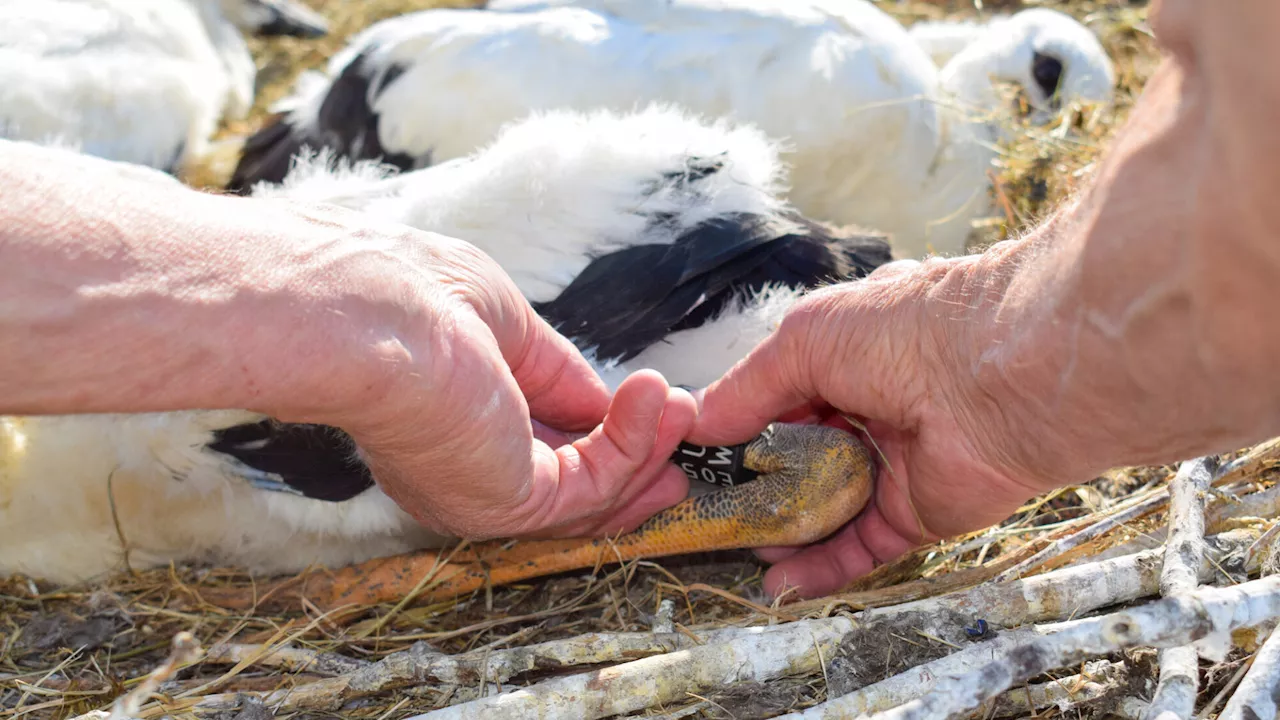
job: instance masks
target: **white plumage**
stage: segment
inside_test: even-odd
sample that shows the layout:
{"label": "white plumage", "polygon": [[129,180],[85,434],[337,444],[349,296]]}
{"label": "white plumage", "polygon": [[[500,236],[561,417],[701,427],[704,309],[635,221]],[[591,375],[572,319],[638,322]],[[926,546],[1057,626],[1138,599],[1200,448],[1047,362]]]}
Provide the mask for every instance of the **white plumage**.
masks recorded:
{"label": "white plumage", "polygon": [[[466,240],[497,260],[531,302],[544,303],[555,299],[596,257],[645,243],[668,244],[707,221],[737,213],[781,219],[790,209],[778,196],[784,180],[774,144],[755,128],[703,124],[669,108],[653,107],[636,114],[549,112],[512,125],[479,154],[402,175],[387,175],[390,169],[367,161],[336,171],[329,153],[300,162],[282,186],[258,185],[254,194],[260,197],[282,196],[344,206],[407,225]],[[698,387],[711,383],[768,334],[797,293],[780,288],[737,305],[717,323],[671,334],[622,366],[600,365],[601,376],[613,387],[635,368],[654,368],[675,383]],[[688,158],[727,158],[728,166],[700,182],[696,194],[669,184],[654,191],[646,187],[663,172],[683,171]],[[670,215],[676,220],[655,225],[653,218]]]}
{"label": "white plumage", "polygon": [[989,118],[1000,102],[992,80],[1020,83],[1038,112],[1047,113],[1060,101],[1107,101],[1115,80],[1109,59],[1091,31],[1057,11],[1030,9],[992,26],[940,70],[900,24],[865,0],[564,0],[558,1],[498,0],[487,10],[428,10],[385,20],[366,29],[330,61],[327,75],[306,75],[294,96],[280,106],[284,119],[251,137],[231,185],[234,190],[283,178],[290,157],[304,146],[331,148],[347,158],[381,157],[404,170],[459,157],[490,141],[501,126],[537,110],[559,108],[627,110],[653,101],[673,103],[703,115],[750,122],[788,146],[783,159],[792,167],[789,200],[810,217],[874,228],[892,234],[899,255],[920,257],[931,247],[945,254],[962,252],[974,217],[990,210],[988,176],[998,135]]}
{"label": "white plumage", "polygon": [[[608,361],[624,356],[626,369],[656,368],[672,383],[700,386],[719,376],[765,336],[803,288],[842,276],[860,276],[890,259],[884,238],[835,233],[802,218],[776,196],[786,181],[773,144],[756,128],[703,123],[674,110],[655,107],[635,114],[553,112],[513,125],[479,153],[423,170],[395,176],[371,162],[336,169],[324,154],[302,162],[282,186],[261,186],[256,194],[335,204],[470,241],[496,258],[546,317],[565,319],[583,347],[607,347],[597,365],[614,386],[626,370]],[[262,416],[240,411],[0,419],[0,573],[24,572],[58,581],[73,581],[117,567],[124,555],[109,501],[111,494],[134,567],[189,561],[231,564],[262,572],[298,571],[312,563],[335,566],[438,543],[443,539],[422,530],[375,487],[360,486],[340,503],[312,498],[333,488],[317,487],[315,462],[287,455],[295,449],[332,464],[355,457],[348,438],[332,429],[261,424]],[[319,482],[344,483],[360,473],[347,472]],[[595,273],[604,286],[582,282]],[[621,302],[627,310],[614,313],[609,303]]]}
{"label": "white plumage", "polygon": [[431,545],[442,539],[424,530],[380,491],[373,489],[345,502],[333,503],[255,487],[250,469],[208,449],[214,430],[262,419],[255,414],[235,411],[197,411],[127,415],[95,415],[0,418],[0,575],[19,573],[60,583],[78,582],[124,566],[123,543],[128,541],[130,566],[139,569],[186,562],[238,565],[263,573],[297,572],[313,561],[336,566]]}
{"label": "white plumage", "polygon": [[971,19],[924,20],[916,23],[907,28],[909,35],[930,57],[939,68],[947,64],[955,55],[990,31],[1008,20],[1008,16],[996,16],[985,22]]}
{"label": "white plumage", "polygon": [[222,117],[243,117],[252,105],[256,68],[241,32],[314,35],[324,33],[323,19],[291,0],[0,0],[0,137],[54,143],[92,155],[173,171],[202,153]]}

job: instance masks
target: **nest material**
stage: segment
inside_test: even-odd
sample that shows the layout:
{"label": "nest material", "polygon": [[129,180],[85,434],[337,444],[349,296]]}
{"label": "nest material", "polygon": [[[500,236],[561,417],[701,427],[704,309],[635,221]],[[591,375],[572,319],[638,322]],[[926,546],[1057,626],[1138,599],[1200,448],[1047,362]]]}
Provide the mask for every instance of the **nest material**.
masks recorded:
{"label": "nest material", "polygon": [[[303,711],[295,698],[341,684],[350,693],[350,679],[373,668],[436,668],[437,676],[405,679],[389,675],[333,706],[311,708],[327,716],[397,719],[491,695],[505,687],[530,685],[629,660],[740,627],[828,617],[963,591],[1005,573],[1035,574],[1094,558],[1160,547],[1169,507],[1160,497],[1176,468],[1121,468],[1085,485],[1065,488],[1038,498],[996,527],[922,548],[858,581],[841,597],[821,602],[761,607],[760,566],[748,552],[693,556],[549,578],[427,607],[360,607],[339,616],[232,614],[201,603],[201,588],[254,582],[239,572],[194,568],[123,572],[92,587],[56,589],[22,577],[0,580],[0,718],[66,718],[109,707],[150,681],[157,694],[137,697],[142,717],[193,716],[253,720]],[[974,246],[1015,235],[1080,186],[1155,67],[1158,57],[1140,5],[1082,0],[1044,3],[1076,15],[1098,32],[1116,64],[1119,86],[1113,108],[1071,113],[1063,125],[1042,129],[1022,125],[993,172],[1000,215],[976,224]],[[704,692],[690,691],[644,712],[672,717],[761,718],[802,710],[848,692],[854,699],[908,667],[943,661],[962,644],[987,638],[997,630],[944,603],[920,617],[887,621],[882,636],[848,633],[818,648],[818,662]],[[185,178],[195,186],[219,187],[231,173],[240,141],[269,119],[268,107],[286,94],[302,69],[318,69],[355,32],[382,18],[427,7],[475,5],[467,2],[310,0],[331,21],[333,33],[320,40],[275,39],[251,43],[260,71],[260,90],[251,117],[221,129],[219,152]],[[985,707],[994,716],[1133,716],[1154,693],[1156,651],[1131,648],[1110,653],[1095,664],[1037,676]],[[1201,662],[1198,708],[1220,709],[1254,662],[1266,628],[1235,633],[1235,649],[1216,662]],[[1206,515],[1209,533],[1255,542],[1268,524],[1245,511],[1266,512],[1267,500],[1244,506],[1211,494]],[[906,21],[980,14],[969,3],[884,2],[883,8]],[[207,654],[163,668],[175,636],[188,631]],[[1269,464],[1255,468],[1233,492],[1268,492],[1275,480]],[[587,634],[608,633],[607,640],[588,651],[577,645],[528,647]],[[1094,537],[1076,533],[1127,507],[1125,521]],[[1127,556],[1135,574],[1159,572],[1158,549],[1148,556]],[[1252,567],[1277,564],[1264,543],[1249,550]],[[1045,598],[1044,618],[1073,616],[1061,597],[1057,608]],[[1017,3],[987,3],[987,10],[1015,10]],[[1056,550],[1025,566],[1056,539]],[[1258,661],[1273,667],[1275,649]],[[1227,549],[1211,561],[1229,564]]]}

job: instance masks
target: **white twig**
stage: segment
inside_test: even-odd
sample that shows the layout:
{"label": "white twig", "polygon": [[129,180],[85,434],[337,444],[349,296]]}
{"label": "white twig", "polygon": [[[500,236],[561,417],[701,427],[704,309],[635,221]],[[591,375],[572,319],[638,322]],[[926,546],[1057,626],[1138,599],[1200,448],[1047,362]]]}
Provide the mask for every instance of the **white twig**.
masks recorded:
{"label": "white twig", "polygon": [[[1170,484],[1169,536],[1165,546],[1160,592],[1167,598],[1192,592],[1197,588],[1199,571],[1204,558],[1205,496],[1213,476],[1215,461],[1207,456],[1183,462]],[[1188,645],[1163,649],[1159,655],[1159,683],[1149,706],[1149,717],[1153,720],[1184,720],[1193,716],[1199,684],[1198,658],[1194,647]]]}
{"label": "white twig", "polygon": [[[1206,527],[1208,532],[1213,533],[1222,532],[1234,520],[1251,517],[1275,517],[1280,514],[1280,483],[1264,490],[1241,497],[1235,502],[1214,504],[1206,513]],[[1122,544],[1106,549],[1091,557],[1079,558],[1069,565],[1077,565],[1134,553],[1160,546],[1167,537],[1167,529],[1164,528]]]}
{"label": "white twig", "polygon": [[[910,618],[916,628],[936,635],[958,615],[975,620],[980,618],[997,627],[1015,627],[1029,623],[1061,620],[1113,605],[1132,601],[1156,594],[1159,590],[1162,550],[1145,550],[1131,555],[1083,565],[1074,565],[1004,584],[985,583],[975,587],[941,596],[888,607],[870,609],[856,614],[859,623],[896,616]],[[1220,574],[1212,561],[1224,553],[1239,550],[1244,538],[1215,538],[1225,548],[1201,562],[1201,578],[1212,578]]]}
{"label": "white twig", "polygon": [[[798,717],[839,717],[883,710],[905,702],[920,702],[915,711],[938,716],[967,710],[1007,689],[1012,683],[1087,657],[1141,644],[1163,647],[1201,638],[1206,656],[1219,656],[1233,629],[1280,615],[1280,580],[1277,576],[1225,589],[1212,588],[1112,615],[1029,630],[1017,630],[839,698]],[[854,634],[854,624],[846,618],[830,618],[818,621],[801,621],[773,628],[740,630],[723,642],[636,661],[603,670],[545,681],[517,692],[458,705],[419,716],[423,720],[478,718],[597,718],[632,712],[738,682],[760,682],[786,675],[817,671],[818,653],[807,645],[826,649]],[[920,699],[922,678],[935,678],[961,674],[955,681],[939,681],[933,694]]]}
{"label": "white twig", "polygon": [[1046,682],[1013,689],[996,699],[993,707],[981,707],[970,714],[969,718],[1006,717],[1010,716],[1025,717],[1053,706],[1060,715],[1082,704],[1101,700],[1117,690],[1129,672],[1125,663],[1101,660],[1087,663],[1082,673]]}
{"label": "white twig", "polygon": [[1217,720],[1244,720],[1248,718],[1275,718],[1279,709],[1280,699],[1280,627],[1272,632],[1254,657],[1252,665],[1242,680],[1238,689],[1228,702]]}
{"label": "white twig", "polygon": [[[263,702],[277,711],[333,710],[352,700],[381,692],[432,682],[445,685],[502,684],[524,672],[540,669],[625,661],[642,656],[665,653],[698,644],[698,639],[682,634],[639,633],[597,633],[516,648],[467,653],[455,656],[445,655],[422,643],[345,674],[294,687],[261,694]],[[239,701],[236,692],[202,696],[190,708],[205,711],[233,709]]]}
{"label": "white twig", "polygon": [[331,676],[354,672],[370,665],[369,661],[354,659],[334,653],[324,653],[307,649],[283,646],[271,647],[255,644],[221,643],[210,648],[203,659],[204,663],[235,664],[251,659],[254,666],[275,667],[297,672],[306,672]]}
{"label": "white twig", "polygon": [[[1255,446],[1238,458],[1217,468],[1211,483],[1215,487],[1227,486],[1244,481],[1256,481],[1265,473],[1280,465],[1280,436]],[[1240,504],[1218,504],[1208,512],[1207,525],[1210,532],[1221,532],[1229,519],[1249,516],[1260,517],[1273,517],[1280,513],[1280,484],[1244,498]],[[1120,523],[1110,523],[1100,528],[1086,528],[1087,535],[1078,539],[1074,536],[1058,541],[1064,545],[1055,549],[1058,543],[1043,550],[1034,557],[1006,571],[996,579],[1006,579],[1016,572],[1025,573],[1033,567],[1112,529]],[[1075,559],[1071,564],[1079,564],[1129,554],[1160,545],[1164,541],[1165,530],[1160,531],[1102,551],[1092,557]],[[1168,494],[1166,487],[1154,490],[1152,495],[1134,500],[1138,504],[1122,506],[1121,512],[1128,515],[1141,514],[1133,512],[1139,507],[1155,509]]]}
{"label": "white twig", "polygon": [[660,634],[672,633],[675,631],[673,618],[675,609],[675,602],[670,598],[665,598],[660,603],[652,627],[653,633]]}
{"label": "white twig", "polygon": [[1151,720],[1184,720],[1192,716],[1199,685],[1197,652],[1194,647],[1187,645],[1162,649],[1158,655],[1159,671],[1159,680],[1156,691],[1149,705],[1147,717]]}
{"label": "white twig", "polygon": [[1169,522],[1170,534],[1165,546],[1164,561],[1161,579],[1161,594],[1167,597],[1196,590],[1199,584],[1198,577],[1205,551],[1205,496],[1213,474],[1213,459],[1202,457],[1182,463],[1171,484],[1171,497]]}
{"label": "white twig", "polygon": [[1238,458],[1223,465],[1218,470],[1214,483],[1219,485],[1260,475],[1267,470],[1276,467],[1280,462],[1280,436],[1259,444],[1250,449]]}
{"label": "white twig", "polygon": [[1000,694],[1016,682],[1095,656],[1138,646],[1172,647],[1196,640],[1200,654],[1220,660],[1230,645],[1230,631],[1280,616],[1280,576],[1273,576],[1226,588],[1206,588],[1187,594],[1163,599],[1144,606],[1094,618],[1007,632],[995,638],[796,714],[783,716],[789,720],[843,718],[875,713],[884,718],[937,718],[963,713]]}
{"label": "white twig", "polygon": [[801,621],[777,627],[742,629],[735,640],[669,653],[587,673],[558,678],[494,698],[486,698],[441,709],[418,716],[412,720],[487,720],[534,717],[544,720],[599,718],[635,712],[656,705],[686,700],[691,695],[737,683],[762,681],[788,675],[818,672],[818,649],[830,657],[838,642],[854,628],[847,618],[830,618],[824,621]]}
{"label": "white twig", "polygon": [[1097,522],[1071,535],[1056,541],[1030,557],[998,574],[991,582],[1005,582],[1018,578],[1048,560],[1081,545],[1157,508],[1168,500],[1165,493],[1155,493],[1148,498],[1106,516]]}
{"label": "white twig", "polygon": [[114,702],[111,713],[111,720],[121,720],[134,717],[138,712],[142,704],[166,681],[182,666],[199,656],[200,647],[193,635],[186,631],[177,633],[173,638],[170,653],[166,660],[132,691]]}
{"label": "white twig", "polygon": [[112,704],[110,711],[96,710],[78,716],[73,720],[133,720],[137,718],[141,707],[157,689],[179,669],[200,655],[200,645],[190,633],[184,631],[175,635],[172,641],[170,653],[164,662],[149,674],[138,686],[128,693],[116,699]]}
{"label": "white twig", "polygon": [[1272,524],[1250,547],[1246,553],[1246,559],[1251,560],[1257,556],[1259,552],[1266,552],[1270,555],[1270,545],[1280,533],[1280,520],[1276,520]]}

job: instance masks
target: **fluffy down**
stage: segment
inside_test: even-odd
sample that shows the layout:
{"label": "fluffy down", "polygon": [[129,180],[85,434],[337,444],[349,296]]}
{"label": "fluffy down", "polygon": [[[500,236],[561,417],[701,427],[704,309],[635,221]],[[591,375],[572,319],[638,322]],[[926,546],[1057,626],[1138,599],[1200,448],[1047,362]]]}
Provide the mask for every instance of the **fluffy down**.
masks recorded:
{"label": "fluffy down", "polygon": [[252,103],[256,69],[241,33],[318,35],[326,31],[322,18],[291,0],[0,0],[0,137],[60,144],[91,155],[177,172],[189,160],[205,152],[209,138],[223,117],[242,118]]}
{"label": "fluffy down", "polygon": [[1068,16],[1049,10],[1028,10],[988,29],[941,71],[899,23],[865,0],[669,0],[563,0],[559,2],[500,0],[485,10],[428,10],[392,18],[369,27],[331,60],[327,74],[309,74],[280,109],[282,117],[249,140],[230,187],[241,191],[259,181],[279,182],[302,147],[329,148],[344,158],[378,158],[405,170],[458,158],[489,142],[503,125],[535,111],[558,108],[627,110],[652,102],[673,103],[703,115],[753,123],[784,145],[792,180],[788,198],[805,216],[881,230],[893,236],[900,256],[963,252],[974,218],[990,211],[988,178],[998,132],[989,123],[999,101],[992,81],[1022,84],[1038,112],[1050,112],[1066,101],[1108,101],[1114,81],[1110,61],[1092,33]]}
{"label": "fluffy down", "polygon": [[[784,180],[774,144],[754,127],[701,123],[673,109],[655,106],[635,114],[554,112],[540,113],[507,127],[497,138],[473,155],[419,171],[397,174],[394,168],[369,162],[345,163],[326,152],[300,160],[282,186],[260,185],[252,193],[258,197],[284,197],[336,204],[365,212],[376,217],[467,240],[498,260],[531,302],[552,300],[598,255],[643,242],[668,242],[693,226],[731,212],[778,214],[785,206],[778,196]],[[725,158],[725,170],[697,179],[697,193],[686,192],[663,175],[683,172],[689,158]],[[651,219],[670,214],[674,222],[657,227]]]}
{"label": "fluffy down", "polygon": [[[634,113],[552,111],[537,114],[505,128],[494,142],[471,156],[400,175],[387,167],[368,162],[335,162],[328,152],[303,158],[282,185],[259,184],[253,194],[337,204],[417,228],[467,240],[496,259],[530,301],[542,305],[558,298],[589,267],[622,251],[651,253],[609,273],[609,286],[597,297],[581,300],[580,307],[594,307],[622,294],[631,306],[649,299],[624,295],[630,282],[645,292],[671,292],[656,276],[655,264],[669,248],[677,248],[710,225],[729,227],[728,238],[711,240],[720,263],[727,264],[758,225],[768,242],[796,237],[849,265],[839,275],[860,275],[891,259],[882,239],[812,225],[779,198],[786,182],[775,144],[756,128],[720,122],[709,125],[670,107],[656,106]],[[718,377],[764,337],[795,294],[781,291],[761,294],[728,294],[717,299],[735,309],[718,316],[715,329],[672,331],[668,324],[638,351],[599,355],[605,380],[615,383],[640,366],[656,369],[672,382],[701,387]],[[776,267],[773,285],[801,288],[839,279],[807,265],[799,275]],[[607,365],[619,355],[631,356],[624,368]],[[614,317],[602,312],[590,324],[607,325]],[[843,255],[846,250],[858,256],[850,263]],[[586,341],[584,351],[598,350]]]}

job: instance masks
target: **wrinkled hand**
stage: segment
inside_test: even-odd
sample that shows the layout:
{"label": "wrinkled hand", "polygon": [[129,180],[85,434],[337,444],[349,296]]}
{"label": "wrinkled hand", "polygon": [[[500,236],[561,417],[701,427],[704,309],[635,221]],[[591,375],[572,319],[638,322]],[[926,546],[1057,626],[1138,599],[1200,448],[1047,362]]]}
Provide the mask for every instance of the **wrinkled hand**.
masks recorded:
{"label": "wrinkled hand", "polygon": [[164,412],[188,408],[248,410],[289,422],[319,423],[344,429],[354,438],[382,488],[418,520],[434,529],[470,538],[623,531],[686,495],[689,481],[668,459],[691,426],[697,408],[688,392],[672,389],[654,372],[629,378],[613,396],[578,351],[537,316],[499,265],[469,244],[330,205],[196,192],[164,172],[0,139],[0,172],[6,191],[0,226],[0,287],[11,343],[0,343],[6,413]]}
{"label": "wrinkled hand", "polygon": [[[647,517],[686,496],[687,477],[667,460],[691,427],[697,408],[687,391],[671,388],[657,372],[641,372],[627,379],[612,396],[581,353],[536,314],[495,261],[463,241],[393,226],[380,227],[329,256],[298,258],[291,265],[315,265],[306,282],[313,292],[344,298],[329,340],[337,335],[344,364],[330,370],[334,401],[271,411],[275,415],[340,426],[354,437],[383,491],[429,528],[472,539],[621,532],[632,529]],[[324,219],[331,213],[354,217],[328,208],[315,211]]]}
{"label": "wrinkled hand", "polygon": [[774,419],[840,425],[842,412],[862,421],[891,469],[881,468],[871,504],[853,521],[828,540],[805,548],[764,548],[757,551],[763,560],[776,563],[765,576],[765,589],[775,597],[789,587],[801,598],[825,595],[922,543],[984,527],[1005,518],[1026,500],[1053,485],[1013,469],[999,443],[1010,438],[985,409],[990,406],[968,378],[968,352],[977,346],[962,334],[966,324],[945,321],[947,298],[933,297],[948,273],[964,272],[968,258],[897,262],[883,267],[866,279],[817,291],[793,307],[776,332],[720,380],[699,393],[700,411],[690,441],[706,445],[747,441]]}

